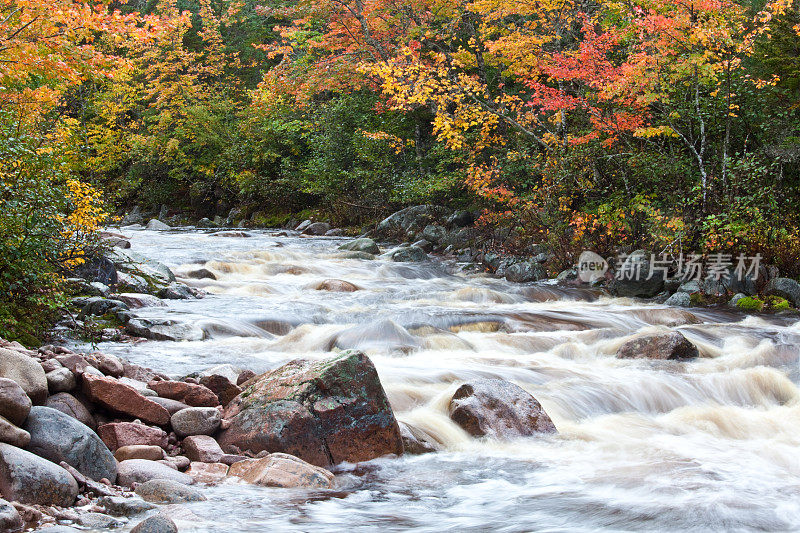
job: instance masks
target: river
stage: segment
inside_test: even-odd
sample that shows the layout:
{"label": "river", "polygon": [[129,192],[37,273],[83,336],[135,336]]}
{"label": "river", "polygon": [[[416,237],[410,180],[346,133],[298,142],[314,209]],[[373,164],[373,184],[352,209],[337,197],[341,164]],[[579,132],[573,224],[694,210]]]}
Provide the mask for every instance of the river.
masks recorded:
{"label": "river", "polygon": [[[798,399],[800,328],[796,319],[745,315],[723,310],[679,309],[545,284],[519,285],[464,271],[457,264],[437,261],[410,263],[342,258],[336,248],[347,239],[280,236],[268,231],[250,231],[251,238],[221,237],[197,230],[162,232],[129,230],[133,249],[169,265],[179,278],[200,267],[212,270],[218,280],[182,280],[209,293],[203,300],[168,301],[168,307],[136,310],[142,316],[168,316],[200,325],[208,338],[195,342],[102,343],[97,348],[178,377],[224,363],[262,373],[295,358],[329,356],[333,334],[358,326],[357,344],[372,358],[398,419],[418,427],[441,445],[441,452],[340,466],[335,491],[310,492],[226,484],[202,489],[208,501],[186,504],[179,530],[225,533],[275,531],[423,531],[768,530],[800,530],[800,405]],[[558,435],[502,443],[471,438],[447,418],[447,403],[459,383],[477,376],[509,379],[534,394],[554,421]],[[665,331],[675,327],[698,346],[702,357],[692,363],[615,359],[616,348],[637,333]],[[350,293],[319,291],[314,287],[325,278],[347,280],[361,289]]]}

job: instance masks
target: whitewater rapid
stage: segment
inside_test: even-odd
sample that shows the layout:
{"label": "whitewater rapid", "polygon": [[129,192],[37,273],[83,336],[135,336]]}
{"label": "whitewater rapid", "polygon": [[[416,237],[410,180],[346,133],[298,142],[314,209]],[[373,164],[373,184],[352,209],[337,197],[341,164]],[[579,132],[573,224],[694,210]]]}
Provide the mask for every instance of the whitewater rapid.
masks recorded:
{"label": "whitewater rapid", "polygon": [[[268,231],[251,231],[249,238],[223,237],[199,230],[154,231],[126,230],[134,250],[169,265],[180,280],[208,293],[204,299],[168,301],[168,307],[135,310],[140,316],[169,317],[199,325],[207,338],[194,342],[101,343],[97,348],[178,377],[223,363],[262,373],[297,357],[317,358],[331,355],[345,330],[348,346],[364,350],[373,361],[398,419],[423,431],[442,448],[435,454],[382,459],[337,469],[337,490],[313,493],[227,484],[203,489],[209,500],[186,505],[178,524],[181,531],[215,532],[308,531],[419,531],[770,530],[800,530],[800,399],[798,366],[800,325],[793,317],[748,316],[725,310],[679,309],[547,284],[519,285],[462,270],[458,264],[433,260],[423,263],[396,263],[386,259],[349,259],[336,249],[345,239],[284,236]],[[496,377],[514,381],[536,397],[556,424],[558,435],[508,442],[473,439],[447,418],[447,405],[456,387],[473,377]],[[688,362],[615,359],[616,348],[635,335],[676,329],[698,346],[701,358]],[[315,290],[326,279],[345,280],[360,288],[348,293]],[[218,279],[193,279],[187,276],[203,267]]]}

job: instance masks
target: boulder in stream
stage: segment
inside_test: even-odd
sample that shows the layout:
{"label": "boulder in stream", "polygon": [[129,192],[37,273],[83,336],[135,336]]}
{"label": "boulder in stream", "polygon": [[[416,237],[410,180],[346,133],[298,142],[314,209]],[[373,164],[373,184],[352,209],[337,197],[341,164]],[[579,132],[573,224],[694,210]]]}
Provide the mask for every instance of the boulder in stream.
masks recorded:
{"label": "boulder in stream", "polygon": [[380,249],[373,239],[362,237],[363,238],[358,238],[343,244],[338,247],[339,250],[344,251],[362,252],[375,255],[380,254]]}
{"label": "boulder in stream", "polygon": [[334,475],[325,469],[308,463],[294,456],[282,453],[274,453],[260,459],[251,459],[238,462],[231,466],[228,475],[242,480],[247,483],[268,487],[327,489],[333,488]]}
{"label": "boulder in stream", "polygon": [[519,386],[505,380],[483,378],[469,381],[458,388],[454,394],[449,406],[449,417],[472,436],[486,436],[498,439],[509,439],[557,432],[554,424],[539,402],[530,394]]}
{"label": "boulder in stream", "polygon": [[678,331],[673,331],[668,333],[641,336],[625,342],[617,351],[617,358],[624,359],[640,359],[673,360],[690,359],[698,357],[699,353],[697,347]]}
{"label": "boulder in stream", "polygon": [[399,428],[374,366],[367,356],[360,352],[350,351],[334,357],[318,360],[295,360],[255,379],[226,409],[226,417],[229,428],[221,433],[219,441],[223,448],[230,445],[256,453],[263,451],[288,453],[315,465],[325,467],[345,461],[352,462],[366,461],[387,454],[402,454],[403,446]]}

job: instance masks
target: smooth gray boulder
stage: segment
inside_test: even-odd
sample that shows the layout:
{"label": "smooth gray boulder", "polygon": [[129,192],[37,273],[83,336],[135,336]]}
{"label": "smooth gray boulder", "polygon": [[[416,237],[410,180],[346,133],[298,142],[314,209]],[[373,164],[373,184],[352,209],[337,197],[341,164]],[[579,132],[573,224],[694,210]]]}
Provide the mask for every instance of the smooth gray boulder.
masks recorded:
{"label": "smooth gray boulder", "polygon": [[118,463],[118,471],[117,484],[128,487],[132,486],[135,483],[144,483],[153,479],[169,479],[187,485],[193,484],[193,478],[159,462],[141,459],[130,459]]}
{"label": "smooth gray boulder", "polygon": [[137,486],[135,490],[136,494],[141,497],[144,501],[152,503],[181,503],[207,500],[200,492],[184,484],[168,479],[153,479]]}
{"label": "smooth gray boulder", "polygon": [[154,504],[145,501],[140,497],[106,496],[101,498],[99,502],[105,509],[106,513],[115,516],[131,516],[143,513],[156,507]]}
{"label": "smooth gray boulder", "polygon": [[0,443],[0,491],[6,498],[25,504],[52,505],[67,507],[73,505],[78,493],[78,485],[72,475],[63,468],[47,460],[27,451],[8,444]]}
{"label": "smooth gray boulder", "polygon": [[63,461],[91,479],[98,481],[105,478],[113,483],[117,476],[117,464],[113,455],[97,434],[76,419],[58,410],[48,407],[39,406],[33,407],[23,428],[30,433],[31,439],[26,449],[57,464]]}
{"label": "smooth gray boulder", "polygon": [[17,383],[24,391],[34,404],[41,405],[46,400],[48,393],[48,387],[45,373],[40,363],[35,359],[24,354],[11,350],[0,348],[0,378],[7,378]]}

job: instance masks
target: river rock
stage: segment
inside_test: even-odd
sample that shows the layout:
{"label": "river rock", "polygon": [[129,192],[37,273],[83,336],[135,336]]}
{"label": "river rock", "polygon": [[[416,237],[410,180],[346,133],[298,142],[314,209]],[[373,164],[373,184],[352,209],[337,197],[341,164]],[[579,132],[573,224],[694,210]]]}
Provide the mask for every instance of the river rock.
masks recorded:
{"label": "river rock", "polygon": [[230,445],[257,453],[263,451],[279,451],[289,453],[318,466],[327,466],[345,461],[352,462],[366,461],[387,454],[402,454],[402,443],[399,428],[373,364],[364,353],[351,351],[333,357],[315,361],[295,360],[258,378],[227,407],[226,416],[230,427],[220,435],[219,441],[222,446]]}
{"label": "river rock", "polygon": [[360,350],[368,352],[375,349],[381,351],[396,351],[407,352],[420,347],[419,341],[401,326],[389,319],[382,319],[377,321],[348,328],[335,335],[332,340],[332,346],[344,350]]}
{"label": "river rock", "polygon": [[19,385],[35,405],[42,405],[47,398],[48,392],[47,380],[44,371],[38,361],[32,357],[19,352],[3,348],[0,348],[0,378],[10,379]]}
{"label": "river rock", "polygon": [[423,431],[407,423],[401,422],[399,424],[404,447],[404,453],[409,454],[418,455],[427,453],[436,452],[440,447]]}
{"label": "river rock", "polygon": [[164,451],[160,446],[150,445],[129,445],[118,448],[114,453],[116,460],[120,462],[130,459],[142,459],[154,461],[158,461],[164,459]]}
{"label": "river rock", "polygon": [[624,297],[637,297],[650,298],[661,292],[664,286],[664,274],[656,272],[649,278],[651,265],[649,254],[641,250],[637,250],[628,256],[622,264],[617,266],[619,277],[624,279],[615,278],[610,285],[610,289],[613,294]]}
{"label": "river rock", "polygon": [[18,511],[8,502],[0,498],[0,531],[10,533],[14,533],[23,529],[25,525]]}
{"label": "river rock", "polygon": [[422,248],[412,245],[408,246],[403,246],[396,249],[389,253],[389,256],[392,261],[399,262],[419,262],[427,260],[428,256]]}
{"label": "river rock", "polygon": [[210,436],[204,435],[187,436],[182,442],[182,447],[185,454],[192,462],[200,462],[213,463],[220,462],[222,458],[225,454],[216,440]]}
{"label": "river rock", "polygon": [[114,248],[107,257],[116,267],[120,271],[138,276],[153,278],[155,282],[166,285],[175,281],[175,277],[171,270],[164,264],[149,258],[139,253],[129,250],[123,250]]}
{"label": "river rock", "polygon": [[84,392],[90,400],[116,412],[123,413],[146,422],[158,425],[166,425],[170,419],[168,411],[160,405],[146,398],[132,387],[124,384],[113,378],[83,374]]}
{"label": "river rock", "polygon": [[106,496],[100,498],[99,502],[105,509],[106,513],[116,516],[134,516],[155,508],[154,504],[145,501],[140,497]]}
{"label": "river rock", "polygon": [[171,417],[171,425],[176,434],[180,437],[184,437],[196,435],[211,435],[220,427],[221,419],[221,415],[218,409],[211,407],[191,407],[177,412]]}
{"label": "river rock", "polygon": [[31,400],[20,385],[16,381],[6,378],[0,378],[0,416],[6,419],[13,424],[20,425],[25,421],[31,408],[32,404]]}
{"label": "river rock", "polygon": [[789,278],[776,278],[770,280],[767,284],[765,291],[767,295],[782,297],[789,301],[794,307],[800,307],[800,284],[796,281]]}
{"label": "river rock", "polygon": [[121,293],[116,295],[116,299],[117,299],[125,303],[131,309],[137,309],[149,307],[167,307],[167,304],[159,298],[155,296],[143,293]]}
{"label": "river rock", "polygon": [[215,393],[203,385],[178,381],[153,381],[148,384],[148,387],[155,391],[159,396],[170,399],[180,401],[192,407],[216,407],[220,403]]}
{"label": "river rock", "polygon": [[516,283],[523,283],[542,280],[547,278],[547,274],[546,270],[542,265],[532,261],[524,261],[515,263],[507,267],[505,271],[505,277],[508,281]]}
{"label": "river rock", "polygon": [[224,481],[228,474],[229,466],[225,464],[221,463],[192,462],[185,473],[194,479],[196,483],[211,484],[216,484]]}
{"label": "river rock", "polygon": [[217,276],[212,272],[204,267],[200,269],[193,270],[186,273],[185,277],[192,279],[206,279],[217,280]]}
{"label": "river rock", "polygon": [[68,392],[74,390],[77,385],[77,381],[74,374],[68,369],[63,367],[54,370],[46,374],[48,389],[51,394],[55,394],[61,392]]}
{"label": "river rock", "polygon": [[46,402],[46,406],[57,410],[74,418],[87,426],[93,430],[96,430],[97,426],[96,420],[85,405],[75,397],[68,393],[58,393],[49,397]]}
{"label": "river rock", "polygon": [[696,358],[699,354],[697,347],[682,334],[676,331],[663,334],[646,335],[635,338],[624,343],[617,351],[617,358],[624,359],[642,359],[675,360]]}
{"label": "river rock", "polygon": [[167,477],[166,479],[152,479],[143,483],[136,487],[135,492],[147,502],[162,504],[180,503],[202,501],[207,500],[200,492],[184,483],[176,481]]}
{"label": "river rock", "polygon": [[185,471],[190,465],[191,461],[187,457],[180,455],[174,456],[169,456],[159,462],[176,470],[181,471]]}
{"label": "river rock", "polygon": [[117,422],[101,425],[98,429],[98,434],[105,444],[113,451],[126,446],[139,445],[158,446],[162,448],[166,448],[168,441],[167,433],[159,428],[152,427],[137,423],[131,422]]}
{"label": "river rock", "polygon": [[146,226],[146,229],[151,230],[163,231],[166,230],[171,230],[172,228],[168,225],[164,223],[159,220],[154,218],[149,221]]}
{"label": "river rock", "polygon": [[376,228],[376,234],[381,238],[405,238],[410,232],[419,232],[426,226],[436,221],[444,219],[451,214],[450,210],[444,207],[428,205],[418,205],[416,206],[411,206],[394,213],[379,223]]}
{"label": "river rock", "polygon": [[238,462],[230,467],[228,476],[238,478],[245,482],[267,487],[327,489],[333,488],[334,475],[325,469],[308,463],[294,456],[282,453],[274,453],[264,458]]}
{"label": "river rock", "polygon": [[314,222],[307,226],[302,232],[303,234],[319,236],[323,235],[331,229],[331,225],[327,223],[323,222]]}
{"label": "river rock", "polygon": [[676,292],[667,299],[664,303],[666,305],[678,307],[691,307],[691,297],[689,293],[685,292]]}
{"label": "river rock", "polygon": [[71,474],[59,466],[34,454],[8,444],[0,443],[0,492],[5,498],[25,504],[52,505],[63,507],[69,507],[75,500],[78,493],[78,487],[77,483]]}
{"label": "river rock", "polygon": [[174,469],[159,462],[140,459],[129,459],[118,464],[118,478],[117,483],[122,486],[130,487],[135,483],[145,483],[151,480],[170,480],[181,484],[188,485],[193,483],[192,478]]}
{"label": "river rock", "polygon": [[333,292],[354,292],[358,290],[358,287],[351,283],[343,280],[333,279],[329,279],[321,282],[315,286],[314,285],[315,290],[319,290]]}
{"label": "river rock", "polygon": [[454,394],[449,406],[449,417],[472,436],[486,436],[498,439],[509,439],[557,432],[553,422],[536,399],[522,388],[505,380],[484,378],[473,380],[460,386]]}
{"label": "river rock", "polygon": [[105,478],[113,483],[116,478],[116,460],[106,445],[92,430],[72,417],[52,408],[41,406],[33,407],[23,428],[31,434],[31,439],[26,449],[57,464],[63,461],[91,479],[98,481]]}
{"label": "river rock", "polygon": [[225,406],[237,396],[241,393],[241,388],[234,383],[238,377],[230,377],[218,374],[214,374],[204,376],[200,378],[200,384],[206,387],[216,395],[220,405]]}
{"label": "river rock", "polygon": [[160,515],[156,515],[148,518],[139,523],[132,529],[130,533],[178,533],[178,529],[173,521],[168,517]]}
{"label": "river rock", "polygon": [[125,327],[129,334],[153,340],[164,341],[198,341],[204,338],[204,331],[196,325],[171,319],[163,318],[145,318],[139,317],[133,318],[126,323]]}
{"label": "river rock", "polygon": [[89,512],[87,513],[81,513],[78,517],[77,524],[90,529],[113,529],[121,527],[124,523],[124,522],[114,517],[101,513]]}
{"label": "river rock", "polygon": [[365,238],[358,238],[343,244],[338,247],[339,250],[345,251],[362,252],[376,255],[380,253],[380,249],[373,239],[363,237]]}
{"label": "river rock", "polygon": [[191,407],[184,403],[179,401],[166,398],[162,398],[154,395],[150,399],[155,402],[164,407],[169,412],[170,416],[183,409]]}
{"label": "river rock", "polygon": [[421,235],[423,239],[432,243],[440,243],[444,240],[447,235],[447,229],[441,225],[435,224],[428,224],[423,230]]}
{"label": "river rock", "polygon": [[95,352],[86,355],[87,360],[96,368],[106,375],[118,378],[124,376],[124,366],[121,360],[115,356],[99,352]]}
{"label": "river rock", "polygon": [[26,431],[16,426],[4,418],[0,416],[0,442],[10,444],[19,447],[25,447],[30,441],[30,434]]}

